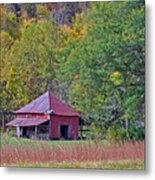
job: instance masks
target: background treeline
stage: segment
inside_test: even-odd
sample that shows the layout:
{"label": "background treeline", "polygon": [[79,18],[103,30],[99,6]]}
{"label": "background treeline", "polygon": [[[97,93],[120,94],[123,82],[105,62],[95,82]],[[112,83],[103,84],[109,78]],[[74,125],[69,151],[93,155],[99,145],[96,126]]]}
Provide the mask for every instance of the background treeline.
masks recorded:
{"label": "background treeline", "polygon": [[2,112],[14,111],[23,106],[47,90],[51,91],[55,94],[62,100],[82,113],[82,117],[89,125],[90,131],[86,134],[88,138],[127,139],[140,139],[144,138],[144,116],[145,96],[144,92],[145,88],[145,53],[144,44],[145,38],[144,33],[144,26],[145,22],[144,13],[144,1],[131,1],[129,2],[94,2],[58,3],[36,4],[1,4],[0,7],[0,35],[1,67],[0,108]]}

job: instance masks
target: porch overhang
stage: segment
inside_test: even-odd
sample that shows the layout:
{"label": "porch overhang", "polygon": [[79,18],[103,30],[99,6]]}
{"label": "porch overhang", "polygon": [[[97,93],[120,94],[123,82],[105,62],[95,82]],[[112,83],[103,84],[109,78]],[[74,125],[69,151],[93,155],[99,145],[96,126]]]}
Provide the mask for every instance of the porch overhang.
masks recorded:
{"label": "porch overhang", "polygon": [[37,126],[46,122],[50,120],[49,119],[39,118],[15,118],[15,119],[6,124],[6,126],[9,126],[7,127],[11,126],[18,127],[16,126],[22,127]]}

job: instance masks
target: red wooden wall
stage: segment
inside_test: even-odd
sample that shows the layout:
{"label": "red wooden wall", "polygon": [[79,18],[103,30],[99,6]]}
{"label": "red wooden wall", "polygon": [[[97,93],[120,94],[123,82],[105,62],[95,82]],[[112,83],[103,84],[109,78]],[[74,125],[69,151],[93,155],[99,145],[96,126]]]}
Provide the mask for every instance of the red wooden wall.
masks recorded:
{"label": "red wooden wall", "polygon": [[17,116],[17,118],[48,118],[48,115],[47,114],[43,114],[31,113],[18,113]]}
{"label": "red wooden wall", "polygon": [[69,139],[77,139],[78,137],[78,131],[79,121],[79,117],[64,116],[52,115],[51,118],[51,138],[54,139],[59,139],[60,137],[60,132],[59,134],[60,128],[60,126],[63,125],[69,125],[70,133],[69,132],[70,136]]}
{"label": "red wooden wall", "polygon": [[[57,115],[53,115],[51,116],[50,127],[50,138],[53,139],[60,139],[60,126],[63,125],[68,125],[69,127],[69,139],[77,139],[78,137],[79,118],[80,117],[74,116],[63,116]],[[48,115],[46,114],[40,114],[26,113],[22,113],[20,114],[21,113],[17,114],[17,117],[20,118],[48,118]]]}

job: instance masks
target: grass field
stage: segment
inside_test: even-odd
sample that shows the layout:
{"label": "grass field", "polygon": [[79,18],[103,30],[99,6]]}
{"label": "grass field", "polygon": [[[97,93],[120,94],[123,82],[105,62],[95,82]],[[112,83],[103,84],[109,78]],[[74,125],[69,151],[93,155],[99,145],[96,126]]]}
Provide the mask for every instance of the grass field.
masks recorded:
{"label": "grass field", "polygon": [[112,144],[106,141],[101,142],[96,144],[96,143],[89,141],[40,141],[20,138],[10,137],[6,135],[2,135],[1,140],[1,166],[8,166],[31,167],[66,168],[87,168],[110,169],[125,169],[144,170],[144,141],[138,142],[127,142],[123,144]]}

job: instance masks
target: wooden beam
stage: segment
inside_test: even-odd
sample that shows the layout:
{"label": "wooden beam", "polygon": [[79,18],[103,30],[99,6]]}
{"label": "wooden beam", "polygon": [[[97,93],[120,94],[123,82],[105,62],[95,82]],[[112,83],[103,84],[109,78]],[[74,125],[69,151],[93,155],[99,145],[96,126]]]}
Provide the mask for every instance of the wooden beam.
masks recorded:
{"label": "wooden beam", "polygon": [[37,139],[37,126],[35,126],[35,139]]}
{"label": "wooden beam", "polygon": [[17,137],[20,137],[20,126],[18,124],[16,127],[16,133]]}
{"label": "wooden beam", "polygon": [[129,127],[129,123],[128,119],[125,119],[125,128],[127,132]]}

